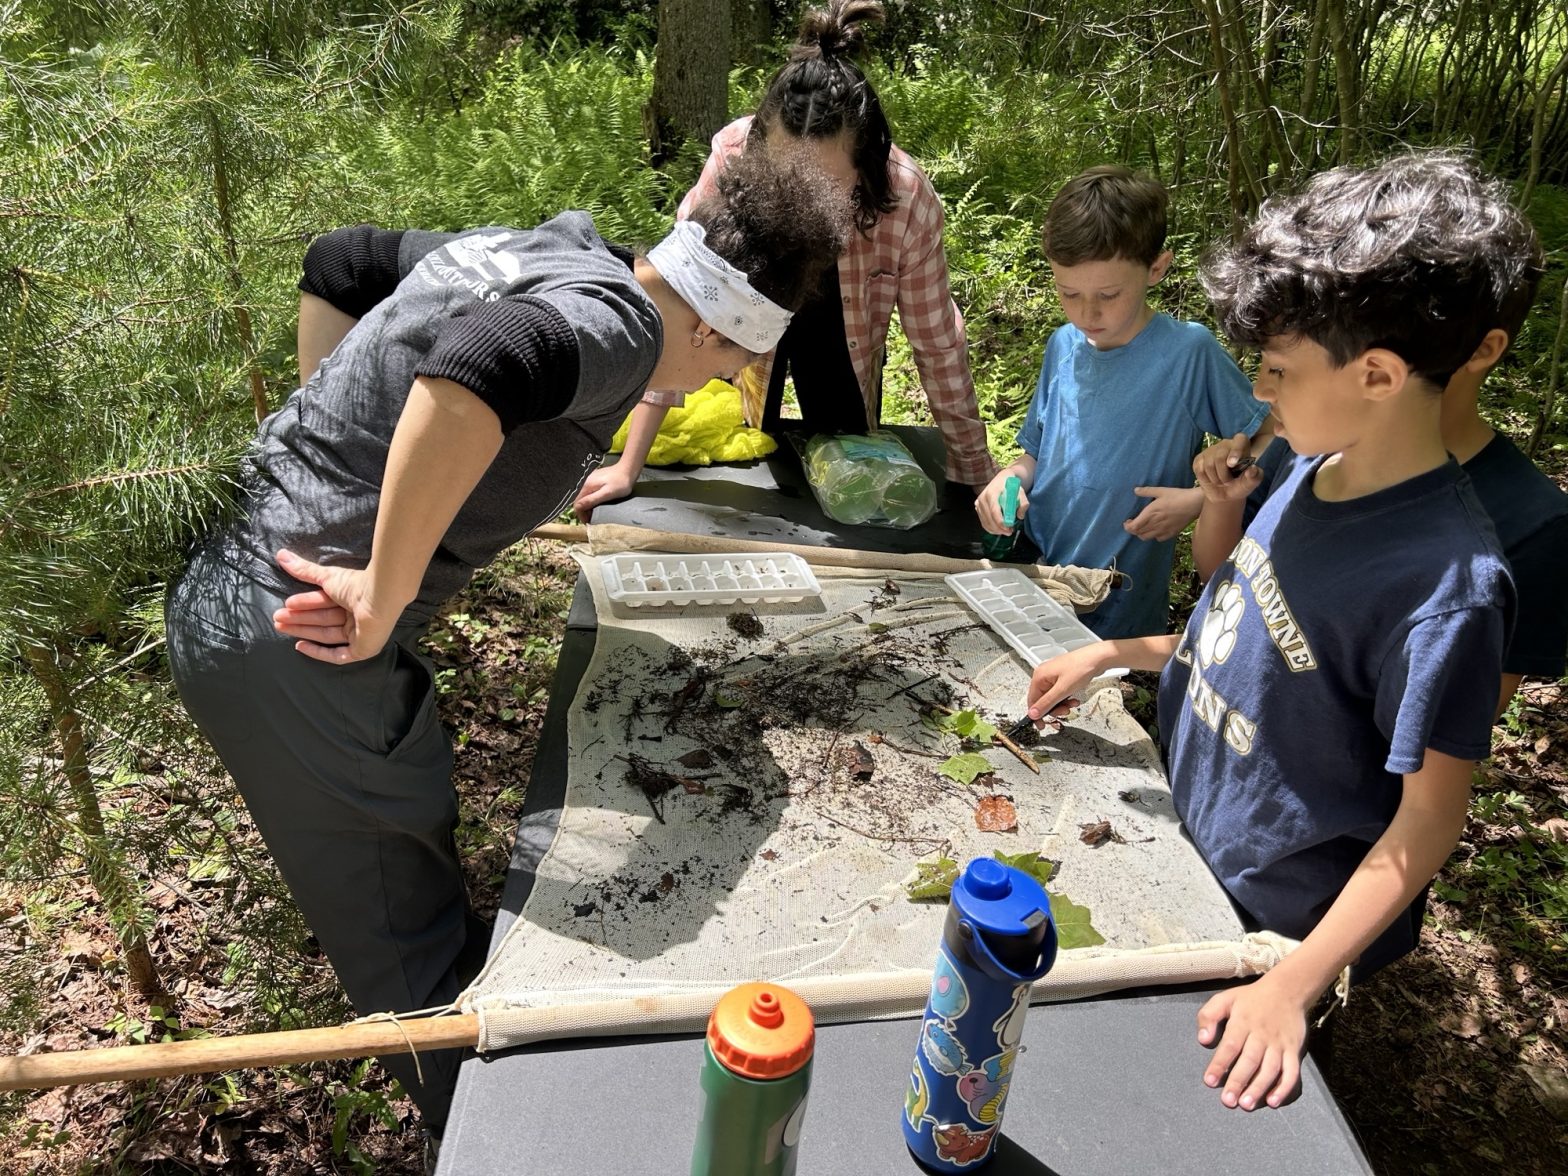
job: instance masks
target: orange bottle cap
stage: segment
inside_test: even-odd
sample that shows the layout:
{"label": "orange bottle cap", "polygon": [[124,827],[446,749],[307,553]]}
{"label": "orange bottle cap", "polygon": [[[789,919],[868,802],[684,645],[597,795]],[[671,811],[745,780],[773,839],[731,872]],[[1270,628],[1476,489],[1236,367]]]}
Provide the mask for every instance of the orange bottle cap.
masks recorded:
{"label": "orange bottle cap", "polygon": [[801,1069],[812,1057],[814,1042],[814,1019],[807,1003],[787,988],[771,983],[743,983],[725,994],[715,1006],[708,1023],[707,1040],[714,1057],[731,1072],[746,1078],[766,1080],[788,1076]]}

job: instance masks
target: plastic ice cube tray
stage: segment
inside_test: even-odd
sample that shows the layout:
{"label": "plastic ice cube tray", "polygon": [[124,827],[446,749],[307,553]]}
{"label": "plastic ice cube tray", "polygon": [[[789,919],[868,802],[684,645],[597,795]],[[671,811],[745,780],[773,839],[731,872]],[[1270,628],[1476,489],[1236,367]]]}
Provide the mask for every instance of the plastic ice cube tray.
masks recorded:
{"label": "plastic ice cube tray", "polygon": [[1022,656],[1031,668],[1043,661],[1097,640],[1096,635],[1076,617],[1072,611],[1054,599],[1024,573],[1015,569],[997,569],[946,575],[945,580],[980,616],[983,620]]}
{"label": "plastic ice cube tray", "polygon": [[634,607],[665,605],[791,602],[821,594],[821,588],[806,562],[792,553],[725,554],[682,556],[625,552],[604,558],[600,568],[609,599]]}

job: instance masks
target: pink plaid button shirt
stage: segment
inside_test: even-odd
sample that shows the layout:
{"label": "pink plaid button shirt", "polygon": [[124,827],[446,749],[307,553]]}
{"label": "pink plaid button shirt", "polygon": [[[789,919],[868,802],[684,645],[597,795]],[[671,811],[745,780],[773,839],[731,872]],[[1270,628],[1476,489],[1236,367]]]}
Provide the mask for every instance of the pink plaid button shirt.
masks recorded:
{"label": "pink plaid button shirt", "polygon": [[[883,354],[892,313],[896,304],[934,420],[945,440],[947,478],[979,488],[997,473],[989,453],[972,383],[963,319],[951,296],[942,236],[944,217],[941,203],[926,176],[908,155],[894,145],[890,159],[891,190],[898,202],[867,234],[856,231],[837,264],[849,354],[865,400],[868,429],[875,426]],[[711,154],[698,181],[682,201],[676,216],[684,220],[700,201],[715,190],[717,172],[724,159],[743,150],[752,120],[748,115],[726,126],[713,137]],[[746,419],[753,427],[760,421],[774,357],[771,352],[739,379]],[[684,394],[649,391],[644,402],[669,406],[681,405]]]}

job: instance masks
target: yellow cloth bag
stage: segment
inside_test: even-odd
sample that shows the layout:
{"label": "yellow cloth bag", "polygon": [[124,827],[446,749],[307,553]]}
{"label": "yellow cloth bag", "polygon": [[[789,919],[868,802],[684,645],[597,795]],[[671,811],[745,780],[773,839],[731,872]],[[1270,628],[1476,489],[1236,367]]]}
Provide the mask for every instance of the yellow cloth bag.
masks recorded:
{"label": "yellow cloth bag", "polygon": [[[702,388],[687,395],[683,406],[669,409],[645,463],[650,466],[681,464],[705,466],[715,462],[733,462],[757,459],[774,451],[778,444],[762,431],[744,426],[741,407],[741,394],[737,388],[723,380],[713,380]],[[629,430],[629,420],[621,425],[611,442],[611,452],[620,454],[624,450]]]}

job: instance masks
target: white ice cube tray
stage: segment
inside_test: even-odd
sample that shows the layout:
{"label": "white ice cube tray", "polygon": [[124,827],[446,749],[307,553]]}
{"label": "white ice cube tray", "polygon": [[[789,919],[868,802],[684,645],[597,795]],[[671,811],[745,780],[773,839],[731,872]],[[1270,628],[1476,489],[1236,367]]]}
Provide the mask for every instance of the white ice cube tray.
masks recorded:
{"label": "white ice cube tray", "polygon": [[622,553],[602,559],[601,573],[609,599],[633,607],[665,605],[793,602],[821,594],[821,588],[806,562],[792,553],[725,554],[683,556],[640,553]]}
{"label": "white ice cube tray", "polygon": [[1099,639],[1070,609],[1058,602],[1033,580],[1017,569],[997,569],[946,575],[945,580],[980,616],[997,633],[1022,656],[1031,668],[1048,659]]}

